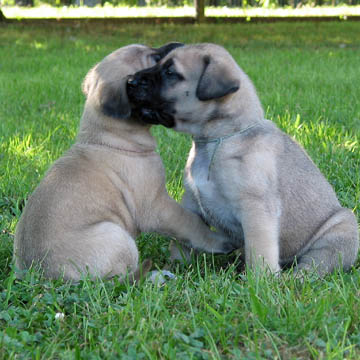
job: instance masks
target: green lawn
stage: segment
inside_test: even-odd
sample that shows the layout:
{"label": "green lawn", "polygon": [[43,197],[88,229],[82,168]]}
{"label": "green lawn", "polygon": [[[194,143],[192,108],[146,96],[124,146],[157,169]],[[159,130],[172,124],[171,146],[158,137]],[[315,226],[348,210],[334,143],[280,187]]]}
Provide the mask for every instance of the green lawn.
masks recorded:
{"label": "green lawn", "polygon": [[[84,101],[81,91],[81,82],[89,68],[114,49],[130,43],[144,43],[155,46],[174,40],[186,42],[215,42],[225,46],[254,81],[268,117],[303,145],[334,187],[342,204],[354,210],[360,221],[360,23],[303,23],[262,25],[166,26],[105,25],[98,27],[83,25],[76,27],[33,27],[21,25],[0,25],[0,358],[9,359],[323,359],[360,359],[360,262],[351,272],[331,275],[322,280],[307,278],[302,285],[286,273],[279,277],[242,273],[231,257],[199,257],[188,267],[176,267],[177,279],[160,288],[145,283],[136,288],[118,283],[85,280],[77,285],[64,284],[60,281],[46,281],[34,270],[22,282],[14,279],[11,263],[13,234],[25,200],[39,182],[49,165],[65,151],[74,141]],[[191,138],[160,127],[153,129],[167,170],[167,187],[172,196],[180,200],[183,192],[182,173]],[[137,240],[143,258],[151,257],[158,268],[162,268],[167,262],[168,239],[154,234],[146,234]],[[56,313],[64,313],[64,320],[54,318]]]}

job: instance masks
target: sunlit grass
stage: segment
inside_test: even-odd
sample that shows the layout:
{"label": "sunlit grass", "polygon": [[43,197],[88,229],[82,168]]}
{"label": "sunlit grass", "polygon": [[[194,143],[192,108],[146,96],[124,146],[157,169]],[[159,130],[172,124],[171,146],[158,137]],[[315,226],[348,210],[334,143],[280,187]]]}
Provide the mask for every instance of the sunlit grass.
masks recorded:
{"label": "sunlit grass", "polygon": [[[93,7],[75,7],[71,6],[53,7],[46,5],[30,8],[14,6],[9,7],[5,6],[1,8],[6,17],[11,19],[22,18],[79,18],[92,17],[96,18],[119,17],[191,17],[195,16],[195,10],[193,6],[175,7],[134,7],[120,6],[116,7],[109,5]],[[360,15],[360,6],[312,7],[308,6],[304,6],[296,9],[290,7],[280,8],[249,8],[207,7],[205,10],[205,16],[213,16],[228,17],[232,16],[255,17],[260,16],[264,17],[271,16],[281,17],[304,16],[337,16],[341,18],[352,15]]]}

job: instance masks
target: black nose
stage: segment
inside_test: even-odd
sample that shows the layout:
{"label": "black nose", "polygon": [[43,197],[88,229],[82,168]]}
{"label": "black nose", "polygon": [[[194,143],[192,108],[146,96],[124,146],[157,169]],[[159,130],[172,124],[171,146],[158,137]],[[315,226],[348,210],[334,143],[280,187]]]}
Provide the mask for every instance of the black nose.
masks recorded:
{"label": "black nose", "polygon": [[149,80],[147,77],[143,76],[142,77],[136,76],[130,76],[127,81],[128,85],[131,87],[142,87],[144,88],[149,86]]}
{"label": "black nose", "polygon": [[127,81],[128,85],[135,87],[138,86],[138,82],[136,78],[131,76],[130,76]]}

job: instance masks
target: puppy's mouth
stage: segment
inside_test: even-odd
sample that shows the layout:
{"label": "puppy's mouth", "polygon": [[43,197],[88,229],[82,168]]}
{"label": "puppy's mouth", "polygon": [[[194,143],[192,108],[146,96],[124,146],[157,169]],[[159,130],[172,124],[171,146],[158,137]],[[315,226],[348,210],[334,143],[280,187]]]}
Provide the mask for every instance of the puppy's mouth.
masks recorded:
{"label": "puppy's mouth", "polygon": [[175,121],[173,116],[173,112],[170,108],[169,104],[163,101],[150,97],[151,92],[149,89],[142,87],[137,87],[136,89],[132,86],[127,85],[127,92],[129,100],[132,110],[132,116],[138,120],[148,124],[157,125],[162,125],[166,127],[171,128],[175,126]]}
{"label": "puppy's mouth", "polygon": [[154,109],[153,109],[137,107],[131,109],[131,116],[144,123],[154,125],[162,125],[166,127],[171,128],[175,126],[175,122],[173,117],[170,115],[163,112],[158,111]]}
{"label": "puppy's mouth", "polygon": [[175,122],[173,117],[172,115],[165,112],[154,109],[143,107],[136,107],[132,109],[132,116],[133,116],[138,120],[139,120],[148,124],[157,125],[162,125],[166,127],[171,128],[175,126]]}

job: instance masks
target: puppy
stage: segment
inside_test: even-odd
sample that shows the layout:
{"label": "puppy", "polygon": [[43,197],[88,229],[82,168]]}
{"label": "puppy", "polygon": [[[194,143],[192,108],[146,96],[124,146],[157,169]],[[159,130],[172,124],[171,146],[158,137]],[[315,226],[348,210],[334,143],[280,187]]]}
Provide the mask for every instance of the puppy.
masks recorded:
{"label": "puppy", "polygon": [[[189,246],[214,252],[227,252],[231,250],[223,237],[209,230],[199,217],[194,216],[171,199],[166,192],[163,163],[156,151],[156,143],[150,132],[150,125],[131,116],[131,110],[126,91],[127,76],[141,69],[155,65],[158,60],[180,44],[172,43],[157,50],[141,45],[130,45],[113,52],[88,72],[83,84],[86,101],[77,140],[67,153],[55,162],[27,202],[17,227],[14,245],[14,257],[18,269],[28,269],[32,264],[40,265],[45,277],[52,278],[63,276],[65,280],[77,281],[86,270],[93,277],[106,278],[116,276],[123,277],[128,271],[135,279],[138,274],[138,253],[135,238],[142,231],[155,231],[176,237]],[[147,262],[144,271],[149,270]]]}
{"label": "puppy", "polygon": [[[130,99],[144,114],[144,121],[162,124],[175,130],[192,134],[193,142],[185,171],[185,182],[186,192],[183,199],[183,206],[201,216],[206,222],[227,234],[231,243],[238,248],[244,247],[246,263],[249,267],[267,268],[277,273],[283,265],[298,261],[295,271],[316,269],[321,276],[341,267],[348,270],[356,260],[359,244],[357,220],[352,212],[341,207],[331,186],[301,147],[269,121],[264,119],[264,114],[253,84],[225,49],[214,44],[196,44],[182,47],[174,50],[152,68],[140,71],[128,80],[134,89]],[[173,257],[180,257],[174,247]]]}

